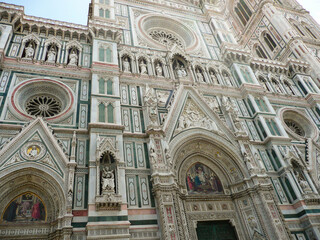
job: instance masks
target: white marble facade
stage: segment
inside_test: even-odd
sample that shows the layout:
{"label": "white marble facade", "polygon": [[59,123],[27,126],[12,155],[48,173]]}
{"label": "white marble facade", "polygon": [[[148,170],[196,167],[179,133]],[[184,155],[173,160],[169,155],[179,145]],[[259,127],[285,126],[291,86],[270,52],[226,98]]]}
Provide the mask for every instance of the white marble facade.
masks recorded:
{"label": "white marble facade", "polygon": [[320,148],[319,137],[320,115],[320,25],[294,0],[281,0],[269,1],[247,0],[192,1],[188,0],[171,1],[91,0],[87,26],[24,15],[23,6],[0,3],[0,211],[0,239],[70,239],[74,240],[97,239],[182,240],[227,239],[286,239],[307,240],[320,239]]}

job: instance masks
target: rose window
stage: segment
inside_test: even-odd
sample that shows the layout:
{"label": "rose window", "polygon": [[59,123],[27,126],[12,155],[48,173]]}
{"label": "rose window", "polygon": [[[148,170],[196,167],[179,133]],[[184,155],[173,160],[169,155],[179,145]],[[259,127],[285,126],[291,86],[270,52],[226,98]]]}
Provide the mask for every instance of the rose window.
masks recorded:
{"label": "rose window", "polygon": [[26,112],[31,115],[33,116],[50,117],[54,116],[60,113],[62,108],[62,104],[61,103],[58,99],[48,95],[42,95],[40,96],[35,96],[29,99],[26,103]]}
{"label": "rose window", "polygon": [[65,84],[63,82],[51,79],[31,79],[23,81],[16,86],[15,86],[11,95],[11,99],[9,107],[12,114],[17,118],[23,120],[29,120],[38,117],[44,118],[48,121],[55,122],[59,122],[65,120],[73,114],[75,109],[75,97],[73,91]]}
{"label": "rose window", "polygon": [[305,136],[305,133],[303,129],[300,125],[293,121],[288,119],[287,119],[283,121],[285,122],[285,123],[291,131],[292,131],[296,134],[303,137]]}
{"label": "rose window", "polygon": [[166,46],[172,46],[175,44],[182,48],[186,47],[182,40],[172,33],[162,30],[153,30],[149,32],[149,35],[156,41]]}

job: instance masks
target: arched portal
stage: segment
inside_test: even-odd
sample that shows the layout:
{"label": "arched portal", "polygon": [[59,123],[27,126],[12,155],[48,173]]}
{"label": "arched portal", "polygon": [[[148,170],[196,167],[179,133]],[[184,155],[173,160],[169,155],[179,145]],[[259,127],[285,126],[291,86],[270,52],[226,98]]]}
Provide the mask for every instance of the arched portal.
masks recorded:
{"label": "arched portal", "polygon": [[0,190],[0,239],[53,239],[61,234],[66,230],[62,228],[72,219],[67,217],[66,206],[66,195],[58,182],[50,175],[40,170],[32,168],[26,168],[15,171],[0,179],[1,183]]}
{"label": "arched portal", "polygon": [[[179,234],[182,239],[193,239],[197,240],[208,239],[224,239],[225,236],[229,239],[251,239],[255,236],[266,236],[266,229],[261,220],[261,214],[256,206],[258,200],[255,196],[258,192],[252,193],[256,190],[249,190],[253,184],[249,178],[249,174],[240,151],[240,146],[224,137],[214,133],[199,129],[192,129],[179,134],[170,142],[170,146],[174,173],[178,187],[177,192],[172,194],[173,204],[176,215],[176,220],[171,217],[170,198],[168,192],[164,193],[163,202],[165,209],[164,215],[168,222],[172,219],[173,224],[175,220],[178,227]],[[202,234],[204,231],[210,235]]]}

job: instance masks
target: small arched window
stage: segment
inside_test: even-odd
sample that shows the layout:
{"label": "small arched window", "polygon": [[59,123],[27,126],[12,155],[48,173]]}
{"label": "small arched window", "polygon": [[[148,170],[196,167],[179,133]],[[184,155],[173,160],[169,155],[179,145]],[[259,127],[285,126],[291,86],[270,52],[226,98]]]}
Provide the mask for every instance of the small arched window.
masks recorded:
{"label": "small arched window", "polygon": [[268,58],[264,51],[263,50],[260,46],[256,46],[256,53],[258,57],[266,59]]}
{"label": "small arched window", "polygon": [[110,102],[107,107],[108,123],[114,123],[114,108],[112,104]]}
{"label": "small arched window", "polygon": [[113,84],[112,80],[109,79],[107,82],[107,94],[112,95],[113,93]]}
{"label": "small arched window", "polygon": [[270,34],[266,33],[264,35],[264,40],[265,42],[268,46],[271,51],[275,51],[274,50],[276,47],[277,46],[275,42],[271,36]]}
{"label": "small arched window", "polygon": [[247,5],[244,0],[240,0],[237,4],[236,8],[235,6],[235,11],[240,20],[244,26],[246,25],[252,15],[252,12]]}
{"label": "small arched window", "polygon": [[112,52],[110,48],[107,48],[106,51],[106,60],[107,62],[111,62],[112,60]]}
{"label": "small arched window", "polygon": [[317,37],[312,31],[309,27],[305,26],[305,28],[309,34],[311,36],[315,39],[319,39]]}
{"label": "small arched window", "polygon": [[104,17],[104,11],[101,7],[99,10],[99,17]]}
{"label": "small arched window", "polygon": [[100,103],[98,109],[99,107],[99,122],[105,122],[105,107],[104,103]]}
{"label": "small arched window", "polygon": [[294,28],[303,36],[305,36],[305,35],[299,27],[294,23],[293,24]]}
{"label": "small arched window", "polygon": [[104,94],[105,92],[105,80],[102,78],[100,78],[99,81],[99,92],[100,94]]}
{"label": "small arched window", "polygon": [[105,12],[105,18],[110,18],[110,10],[106,9]]}

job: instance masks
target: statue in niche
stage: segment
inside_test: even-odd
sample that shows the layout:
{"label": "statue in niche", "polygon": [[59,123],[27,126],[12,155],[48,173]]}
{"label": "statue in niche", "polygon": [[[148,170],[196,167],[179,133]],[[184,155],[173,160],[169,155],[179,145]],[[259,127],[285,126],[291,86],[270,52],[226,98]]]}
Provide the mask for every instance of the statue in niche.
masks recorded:
{"label": "statue in niche", "polygon": [[186,70],[185,69],[183,65],[177,65],[177,67],[175,69],[176,73],[178,78],[181,78],[187,76]]}
{"label": "statue in niche", "polygon": [[123,71],[126,72],[131,72],[130,69],[130,63],[128,57],[125,57],[123,60]]}
{"label": "statue in niche", "polygon": [[196,71],[196,75],[198,79],[199,82],[205,82],[204,79],[204,78],[201,71],[198,69]]}
{"label": "statue in niche", "polygon": [[223,77],[225,81],[227,86],[232,86],[231,81],[229,76],[225,71],[223,74]]}
{"label": "statue in niche", "polygon": [[109,167],[107,166],[105,166],[102,171],[101,177],[102,191],[103,192],[114,192],[114,186],[115,188],[114,181],[114,175],[113,170],[109,170]]}
{"label": "statue in niche", "polygon": [[142,59],[140,62],[139,66],[140,68],[140,73],[143,74],[147,74],[147,65],[145,64],[145,60]]}
{"label": "statue in niche", "polygon": [[23,58],[28,59],[32,59],[34,55],[34,51],[33,44],[32,45],[31,41],[25,49],[25,57]]}
{"label": "statue in niche", "polygon": [[147,107],[147,109],[149,120],[149,125],[155,126],[153,125],[158,125],[157,105],[157,99],[153,88],[148,88],[150,87],[146,86],[146,92],[144,98],[144,102]]}
{"label": "statue in niche", "polygon": [[57,54],[55,49],[52,45],[52,47],[50,47],[50,49],[47,55],[47,62],[49,62],[54,63],[56,60],[56,54]]}
{"label": "statue in niche", "polygon": [[242,154],[244,159],[244,162],[247,168],[250,175],[251,175],[255,172],[255,168],[252,163],[251,158],[250,159],[249,155],[245,149]]}
{"label": "statue in niche", "polygon": [[294,170],[293,171],[296,178],[300,186],[303,191],[303,192],[308,193],[312,192],[312,191],[308,183],[305,178],[300,171],[301,170],[297,168],[299,167],[294,167]]}
{"label": "statue in niche", "polygon": [[67,65],[76,66],[78,62],[78,57],[77,53],[75,49],[74,49],[72,50],[71,51],[69,57],[69,64]]}
{"label": "statue in niche", "polygon": [[158,61],[155,67],[156,71],[156,75],[159,76],[163,76],[163,71],[162,67]]}
{"label": "statue in niche", "polygon": [[219,84],[218,81],[217,77],[214,71],[212,69],[210,72],[210,77],[212,81],[213,84]]}

